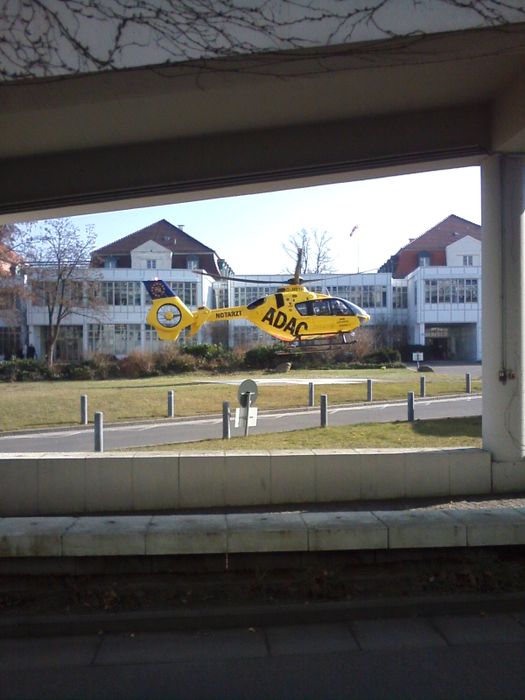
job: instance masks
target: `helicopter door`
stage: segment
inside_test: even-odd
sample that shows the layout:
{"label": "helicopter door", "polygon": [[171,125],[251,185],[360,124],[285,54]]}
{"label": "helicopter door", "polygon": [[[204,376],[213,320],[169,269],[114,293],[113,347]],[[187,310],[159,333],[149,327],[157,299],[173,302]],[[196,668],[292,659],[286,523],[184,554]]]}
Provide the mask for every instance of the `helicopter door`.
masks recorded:
{"label": "helicopter door", "polygon": [[334,325],[334,320],[333,311],[331,307],[330,299],[326,299],[318,299],[310,301],[311,307],[310,312],[312,319],[310,326],[310,332],[313,334],[332,334],[338,330]]}

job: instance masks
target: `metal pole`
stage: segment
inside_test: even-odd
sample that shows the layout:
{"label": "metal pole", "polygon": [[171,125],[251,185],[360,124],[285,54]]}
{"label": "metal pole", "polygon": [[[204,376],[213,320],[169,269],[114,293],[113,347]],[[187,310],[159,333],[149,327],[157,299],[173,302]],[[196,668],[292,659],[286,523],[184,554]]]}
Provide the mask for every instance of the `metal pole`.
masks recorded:
{"label": "metal pole", "polygon": [[244,435],[248,437],[249,431],[249,413],[251,402],[251,398],[252,394],[250,392],[246,392],[244,395],[245,399],[245,410],[246,414],[245,429]]}
{"label": "metal pole", "polygon": [[367,379],[367,401],[369,402],[373,401],[373,380],[371,379]]}
{"label": "metal pole", "polygon": [[472,388],[471,375],[470,373],[466,373],[466,393],[471,394],[472,392]]}
{"label": "metal pole", "polygon": [[94,417],[94,452],[104,452],[103,439],[103,412],[95,412]]}
{"label": "metal pole", "polygon": [[426,378],[424,375],[420,377],[420,397],[425,397],[426,393]]}
{"label": "metal pole", "polygon": [[320,424],[322,428],[327,427],[328,423],[328,397],[325,393],[320,396]]}
{"label": "metal pole", "polygon": [[174,404],[175,404],[174,397],[174,392],[173,390],[169,390],[167,396],[167,417],[172,419],[175,415],[175,411]]}
{"label": "metal pole", "polygon": [[407,397],[408,419],[407,417],[408,422],[414,422],[415,418],[414,403],[414,392],[408,392]]}
{"label": "metal pole", "polygon": [[315,404],[315,386],[313,382],[309,382],[308,399],[308,406],[312,408]]}
{"label": "metal pole", "polygon": [[230,412],[230,403],[226,401],[223,402],[223,406],[222,417],[223,415],[222,424],[222,438],[229,440],[231,437]]}
{"label": "metal pole", "polygon": [[83,426],[88,424],[88,399],[87,395],[81,395],[80,400],[80,422]]}

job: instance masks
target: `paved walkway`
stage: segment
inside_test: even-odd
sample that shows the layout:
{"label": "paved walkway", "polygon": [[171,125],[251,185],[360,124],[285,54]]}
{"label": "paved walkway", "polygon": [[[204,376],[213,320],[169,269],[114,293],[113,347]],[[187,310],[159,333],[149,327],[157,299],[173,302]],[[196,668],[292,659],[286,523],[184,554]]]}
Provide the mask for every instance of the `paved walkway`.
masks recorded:
{"label": "paved walkway", "polygon": [[13,638],[0,640],[0,680],[3,700],[18,698],[91,698],[192,698],[265,698],[307,699],[359,697],[390,700],[412,698],[450,700],[454,698],[523,698],[523,653],[525,649],[525,614],[519,611],[512,614],[435,616],[421,618],[361,619],[324,624],[264,626],[212,630],[159,632],[134,632],[132,628],[121,634],[104,633],[57,637]]}
{"label": "paved walkway", "polygon": [[[120,449],[222,438],[222,416],[207,416],[106,425],[104,429],[104,450]],[[20,431],[10,434],[0,435],[0,452],[85,452],[94,450],[94,434],[92,425],[34,431]],[[377,402],[333,406],[328,408],[328,424],[332,426],[351,425],[361,423],[407,421],[407,402],[393,402]],[[457,396],[418,398],[415,402],[415,419],[423,419],[482,415],[482,396],[478,394],[463,394]],[[283,432],[320,427],[320,408],[311,408],[264,411],[259,413],[257,426],[250,429],[251,434]],[[242,428],[235,429],[232,424],[232,436],[239,436],[243,434]]]}

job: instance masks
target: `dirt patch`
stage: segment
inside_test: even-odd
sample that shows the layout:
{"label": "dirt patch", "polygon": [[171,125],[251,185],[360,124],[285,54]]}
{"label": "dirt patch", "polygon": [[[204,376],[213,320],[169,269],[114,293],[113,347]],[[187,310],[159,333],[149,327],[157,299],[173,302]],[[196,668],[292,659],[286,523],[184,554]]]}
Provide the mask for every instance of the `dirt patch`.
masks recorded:
{"label": "dirt patch", "polygon": [[525,547],[501,547],[497,548],[348,553],[326,553],[314,556],[286,557],[246,557],[231,560],[229,570],[219,570],[215,564],[206,571],[179,570],[142,574],[132,573],[84,576],[0,576],[0,612],[3,616],[103,612],[174,610],[231,605],[241,606],[274,603],[295,603],[349,601],[371,598],[387,599],[421,595],[477,594],[525,592]]}

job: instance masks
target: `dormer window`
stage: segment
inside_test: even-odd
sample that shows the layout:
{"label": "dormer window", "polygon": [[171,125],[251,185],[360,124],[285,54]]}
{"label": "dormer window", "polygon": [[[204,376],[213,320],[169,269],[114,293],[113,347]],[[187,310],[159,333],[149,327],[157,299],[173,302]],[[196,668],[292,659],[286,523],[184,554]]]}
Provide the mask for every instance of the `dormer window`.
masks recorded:
{"label": "dormer window", "polygon": [[147,269],[156,269],[157,267],[157,260],[155,259],[147,259],[146,261],[146,265]]}
{"label": "dormer window", "polygon": [[199,265],[199,257],[195,255],[189,255],[187,258],[187,269],[193,270],[198,269]]}
{"label": "dormer window", "polygon": [[430,254],[426,252],[424,252],[419,254],[418,259],[418,263],[419,267],[426,267],[430,266]]}
{"label": "dormer window", "polygon": [[112,257],[110,256],[104,259],[104,268],[109,269],[115,269],[117,266],[117,262],[116,257]]}

